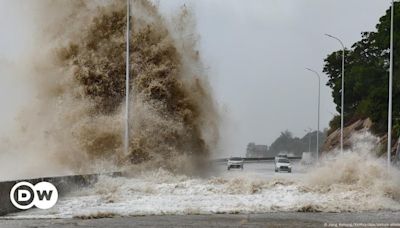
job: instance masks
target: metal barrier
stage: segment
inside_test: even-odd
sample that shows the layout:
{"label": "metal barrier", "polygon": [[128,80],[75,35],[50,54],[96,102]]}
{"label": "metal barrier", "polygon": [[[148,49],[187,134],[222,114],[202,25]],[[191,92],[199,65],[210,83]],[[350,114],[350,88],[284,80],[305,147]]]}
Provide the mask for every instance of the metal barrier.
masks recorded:
{"label": "metal barrier", "polygon": [[[275,159],[275,157],[264,157],[262,158],[243,158],[244,162],[256,162],[271,161]],[[228,158],[223,158],[221,159],[214,159],[213,162],[227,162]],[[296,156],[298,157],[288,157],[289,160],[300,160],[303,158],[300,156]]]}

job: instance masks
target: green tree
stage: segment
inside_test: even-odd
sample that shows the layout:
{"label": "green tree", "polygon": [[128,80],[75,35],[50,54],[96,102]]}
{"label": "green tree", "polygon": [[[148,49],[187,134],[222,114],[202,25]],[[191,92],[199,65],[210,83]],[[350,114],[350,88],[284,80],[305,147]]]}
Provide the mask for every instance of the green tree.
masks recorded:
{"label": "green tree", "polygon": [[[349,124],[358,119],[368,117],[373,121],[373,129],[375,133],[382,134],[387,130],[388,76],[389,65],[390,9],[380,19],[375,32],[363,32],[361,40],[353,44],[345,53],[345,104],[344,109],[345,119],[345,123]],[[341,59],[342,51],[337,51],[328,55],[326,59],[323,71],[328,75],[328,81],[327,85],[332,88],[332,95],[338,112],[341,112]],[[400,3],[395,3],[394,34],[394,62],[393,117],[400,117],[400,79],[396,76],[399,75],[400,55],[398,51],[400,47],[400,23],[395,23],[400,21]],[[330,127],[338,127],[335,120]]]}

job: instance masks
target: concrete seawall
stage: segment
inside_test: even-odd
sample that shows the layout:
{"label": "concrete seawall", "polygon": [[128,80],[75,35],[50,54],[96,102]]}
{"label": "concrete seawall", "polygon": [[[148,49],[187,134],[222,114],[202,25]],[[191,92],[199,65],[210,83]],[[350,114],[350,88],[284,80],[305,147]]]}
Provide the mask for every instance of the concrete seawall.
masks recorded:
{"label": "concrete seawall", "polygon": [[18,182],[25,181],[35,185],[35,184],[40,182],[45,181],[52,183],[57,189],[60,197],[61,196],[75,189],[87,186],[97,182],[99,176],[102,175],[119,176],[122,174],[118,172],[102,174],[76,175],[55,177],[49,177],[30,179],[23,179],[19,180],[11,181],[0,182],[0,216],[3,216],[9,213],[18,212],[19,210],[11,204],[10,196],[10,192],[12,187]]}

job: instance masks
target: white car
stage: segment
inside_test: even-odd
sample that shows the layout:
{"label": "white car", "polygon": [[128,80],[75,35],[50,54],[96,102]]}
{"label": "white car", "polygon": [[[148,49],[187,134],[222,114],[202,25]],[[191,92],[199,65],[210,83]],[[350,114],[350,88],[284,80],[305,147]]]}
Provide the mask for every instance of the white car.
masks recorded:
{"label": "white car", "polygon": [[279,159],[286,159],[289,157],[285,154],[280,154],[276,156],[275,159],[275,164],[278,160]]}
{"label": "white car", "polygon": [[244,159],[239,157],[232,157],[228,159],[227,166],[227,170],[230,170],[232,168],[242,169],[243,171],[244,165]]}
{"label": "white car", "polygon": [[279,158],[275,163],[275,172],[286,171],[290,173],[292,172],[292,167],[290,162],[289,159],[285,158]]}

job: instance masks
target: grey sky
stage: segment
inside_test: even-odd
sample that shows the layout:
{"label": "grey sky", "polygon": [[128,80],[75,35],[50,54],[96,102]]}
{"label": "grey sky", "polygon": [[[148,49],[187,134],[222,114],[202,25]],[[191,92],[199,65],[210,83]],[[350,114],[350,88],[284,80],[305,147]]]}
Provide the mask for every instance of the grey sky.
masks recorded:
{"label": "grey sky", "polygon": [[[360,32],[374,30],[378,21],[390,4],[389,0],[252,0],[232,0],[218,1],[214,0],[182,1],[161,1],[162,8],[171,10],[184,3],[192,7],[196,15],[201,48],[204,60],[210,68],[210,79],[218,101],[226,107],[230,127],[225,127],[223,133],[224,154],[244,155],[246,144],[251,141],[262,144],[269,144],[287,128],[297,136],[303,136],[307,127],[316,129],[317,107],[317,77],[303,68],[309,67],[321,72],[323,65],[323,59],[331,52],[339,49],[340,45],[334,40],[325,37],[324,33],[333,34],[341,38],[348,47],[360,39]],[[333,113],[336,113],[329,88],[325,86],[327,77],[321,73],[322,78],[321,113],[321,128],[327,127]]]}
{"label": "grey sky", "polygon": [[[304,129],[310,127],[316,130],[317,98],[317,78],[303,68],[309,67],[322,72],[323,60],[327,54],[340,48],[336,41],[325,37],[323,33],[329,33],[340,37],[348,47],[358,40],[362,31],[371,31],[390,4],[390,0],[209,0],[160,0],[161,8],[165,14],[175,10],[185,2],[192,8],[197,20],[197,30],[200,36],[200,49],[205,63],[209,70],[210,81],[217,101],[224,111],[225,122],[222,132],[223,155],[244,155],[247,143],[251,141],[262,144],[270,144],[283,131],[288,129],[298,136],[304,135]],[[29,32],[30,20],[22,13],[27,10],[23,5],[9,0],[0,0],[0,62],[13,61],[17,60],[22,51],[29,46]],[[15,112],[24,101],[23,87],[11,74],[0,69],[0,126],[6,126],[15,116]],[[330,89],[325,86],[326,76],[321,73],[322,78],[321,117],[321,129],[326,127],[335,112]]]}

